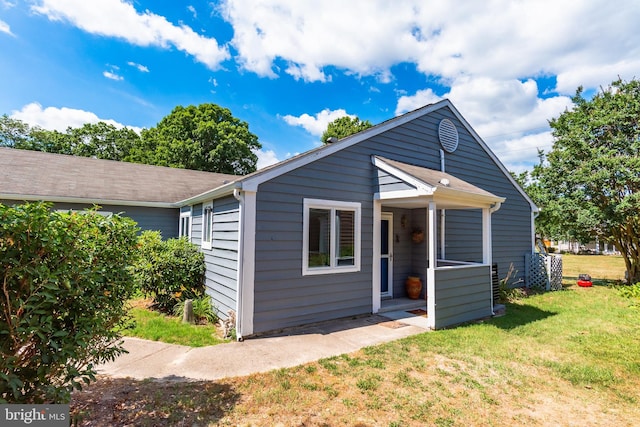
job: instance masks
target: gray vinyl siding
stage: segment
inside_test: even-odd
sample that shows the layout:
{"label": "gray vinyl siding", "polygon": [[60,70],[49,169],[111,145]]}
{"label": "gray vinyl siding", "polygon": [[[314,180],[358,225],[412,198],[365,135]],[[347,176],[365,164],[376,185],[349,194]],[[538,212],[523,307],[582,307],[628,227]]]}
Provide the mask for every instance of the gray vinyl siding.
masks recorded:
{"label": "gray vinyl siding", "polygon": [[378,191],[381,193],[385,192],[398,191],[415,190],[416,188],[409,185],[395,176],[391,175],[384,171],[377,169],[377,179]]}
{"label": "gray vinyl siding", "polygon": [[490,266],[475,266],[470,267],[446,269],[446,268],[436,269],[435,273],[436,277],[435,302],[436,311],[435,316],[435,328],[439,329],[492,315],[491,299],[491,280]]}
{"label": "gray vinyl siding", "polygon": [[[141,231],[152,230],[161,232],[163,239],[173,238],[178,237],[179,225],[179,208],[160,208],[112,205],[100,205],[100,210],[102,211],[129,217],[137,223]],[[81,211],[93,208],[93,205],[88,204],[70,203],[53,203],[53,209],[58,210],[70,210]],[[1,203],[8,205],[23,203],[22,201],[10,200],[6,200]]]}
{"label": "gray vinyl siding", "polygon": [[191,242],[197,246],[201,246],[202,236],[202,204],[198,204],[191,206],[192,210],[191,217],[192,222],[191,227],[192,227]]}
{"label": "gray vinyl siding", "polygon": [[[227,318],[230,310],[236,311],[237,294],[239,231],[239,203],[234,197],[227,197],[213,201],[213,233],[211,249],[201,249],[205,256],[206,270],[206,291],[217,308],[221,318]],[[201,244],[202,222],[202,205],[194,205],[192,230],[194,235],[194,243]]]}
{"label": "gray vinyl siding", "polygon": [[446,210],[445,215],[445,258],[449,260],[478,263],[483,261],[482,220],[482,210],[478,209],[472,210]]}
{"label": "gray vinyl siding", "polygon": [[[372,302],[372,253],[373,225],[372,218],[373,194],[372,190],[373,172],[369,153],[356,147],[336,153],[260,185],[257,195],[256,252],[254,295],[254,333],[262,332],[285,327],[371,312]],[[361,204],[361,269],[357,272],[302,276],[303,202],[305,198],[321,199],[335,201],[357,202]]]}
{"label": "gray vinyl siding", "polygon": [[[371,154],[440,171],[440,145],[436,134],[440,119],[448,118],[454,122],[460,134],[458,150],[445,156],[446,172],[507,199],[500,210],[493,215],[493,256],[501,273],[506,272],[511,262],[520,273],[524,273],[524,254],[531,249],[530,206],[490,157],[485,153],[448,108],[443,108],[277,177],[260,185],[257,194],[254,311],[254,333],[290,326],[371,312],[372,306],[372,195],[377,192],[402,190],[412,188],[372,166]],[[362,206],[361,271],[354,273],[341,273],[302,277],[303,198],[361,202]],[[417,273],[425,284],[427,263],[426,209],[405,210],[410,217],[411,227],[420,226],[425,232],[425,241],[419,244],[410,242],[410,230],[402,230],[399,222],[403,211],[383,207],[383,211],[394,211],[394,234],[398,234],[398,242],[394,244],[394,297],[405,296],[404,281],[408,272]],[[447,258],[469,261],[482,261],[481,216],[480,210],[469,212],[446,210]],[[486,307],[470,312],[485,315],[490,303],[490,285],[485,293],[480,293]],[[469,310],[450,308],[464,318]],[[452,319],[459,320],[454,314],[447,314]]]}

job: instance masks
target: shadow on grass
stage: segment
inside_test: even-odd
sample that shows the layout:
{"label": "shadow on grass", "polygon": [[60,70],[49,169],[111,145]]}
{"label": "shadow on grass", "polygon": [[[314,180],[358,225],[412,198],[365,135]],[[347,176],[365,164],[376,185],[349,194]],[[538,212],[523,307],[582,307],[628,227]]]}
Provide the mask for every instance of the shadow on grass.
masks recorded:
{"label": "shadow on grass", "polygon": [[[612,279],[598,278],[592,277],[591,281],[594,286],[616,286],[623,285],[627,282],[621,281],[623,280]],[[565,288],[573,286],[577,286],[576,282],[578,281],[579,277],[567,276],[563,276],[562,281],[563,279],[563,285]]]}
{"label": "shadow on grass", "polygon": [[530,305],[522,304],[511,304],[510,303],[506,304],[506,314],[505,316],[493,318],[490,322],[497,327],[507,330],[515,328],[530,323],[542,320],[558,314],[556,312],[546,311]]}
{"label": "shadow on grass", "polygon": [[131,378],[115,378],[100,376],[97,381],[72,394],[70,405],[70,413],[73,426],[93,426],[126,425],[146,426],[207,425],[218,421],[234,408],[240,396],[231,385],[218,383],[211,381],[192,381],[182,377],[170,377],[159,379],[136,380]]}

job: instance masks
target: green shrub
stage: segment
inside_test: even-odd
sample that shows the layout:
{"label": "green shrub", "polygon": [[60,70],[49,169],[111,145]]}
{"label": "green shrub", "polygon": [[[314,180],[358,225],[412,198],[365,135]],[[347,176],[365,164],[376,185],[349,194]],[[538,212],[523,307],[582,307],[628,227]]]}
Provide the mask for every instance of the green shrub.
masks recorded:
{"label": "green shrub", "polygon": [[28,203],[11,207],[0,204],[0,252],[2,296],[0,302],[0,403],[64,403],[70,401],[70,392],[95,379],[95,365],[112,360],[125,351],[117,341],[120,337],[118,332],[127,322],[125,303],[134,290],[132,277],[127,267],[135,251],[137,227],[131,219],[118,216],[105,217],[94,213],[63,213],[51,211],[51,204]]}
{"label": "green shrub", "polygon": [[633,285],[622,285],[617,288],[619,293],[623,297],[628,298],[632,300],[631,307],[636,308],[640,307],[640,283],[636,283]]}
{"label": "green shrub", "polygon": [[[192,304],[194,316],[196,323],[208,323],[215,324],[218,320],[218,309],[212,304],[210,296],[205,294],[201,297],[192,300]],[[183,317],[184,313],[185,300],[181,300],[175,305],[173,311],[175,315],[181,318]]]}
{"label": "green shrub", "polygon": [[204,255],[198,251],[197,247],[184,238],[163,240],[159,231],[144,231],[139,238],[139,258],[132,268],[137,285],[144,294],[153,298],[155,308],[170,314],[177,302],[200,297],[203,293],[205,272]]}

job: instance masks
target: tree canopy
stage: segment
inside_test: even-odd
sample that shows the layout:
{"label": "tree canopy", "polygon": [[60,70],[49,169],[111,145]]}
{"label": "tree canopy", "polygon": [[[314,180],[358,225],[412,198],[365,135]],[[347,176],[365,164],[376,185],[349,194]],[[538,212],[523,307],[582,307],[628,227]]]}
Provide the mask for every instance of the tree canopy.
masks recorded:
{"label": "tree canopy", "polygon": [[154,127],[142,131],[140,135],[130,128],[119,128],[107,123],[86,124],[79,128],[70,127],[64,132],[46,130],[39,127],[30,127],[19,120],[4,115],[0,117],[0,146],[106,159],[240,175],[248,174],[256,170],[257,156],[253,152],[261,147],[257,136],[251,133],[247,123],[234,117],[230,110],[213,104],[202,104],[198,106],[177,107]]}
{"label": "tree canopy", "polygon": [[640,81],[634,80],[627,82],[618,79],[588,100],[583,95],[583,89],[579,88],[572,100],[575,106],[550,122],[555,141],[552,150],[545,156],[541,154],[541,162],[533,171],[534,184],[532,188],[542,209],[540,221],[551,237],[565,237],[570,234],[582,241],[587,236],[600,238],[614,244],[624,257],[629,283],[640,282]]}
{"label": "tree canopy", "polygon": [[242,175],[256,171],[257,157],[253,151],[261,148],[257,136],[251,133],[247,123],[234,117],[229,109],[210,103],[197,106],[177,107],[154,127],[142,132],[143,144],[133,149],[132,160],[138,162],[173,167]]}
{"label": "tree canopy", "polygon": [[372,127],[372,125],[368,120],[362,121],[357,117],[343,116],[329,123],[326,130],[322,133],[321,140],[325,145],[328,142],[329,138],[335,137],[336,138],[341,139]]}

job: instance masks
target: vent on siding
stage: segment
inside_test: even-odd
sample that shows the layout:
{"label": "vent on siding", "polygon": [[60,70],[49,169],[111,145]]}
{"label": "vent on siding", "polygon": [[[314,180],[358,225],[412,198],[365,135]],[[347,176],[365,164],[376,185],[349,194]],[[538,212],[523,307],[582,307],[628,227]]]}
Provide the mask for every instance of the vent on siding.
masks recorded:
{"label": "vent on siding", "polygon": [[457,149],[458,143],[458,133],[456,128],[454,124],[448,119],[444,119],[440,121],[438,129],[438,134],[440,142],[445,151],[452,153]]}

